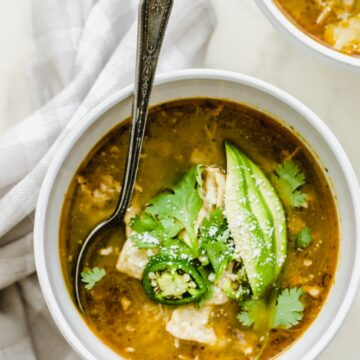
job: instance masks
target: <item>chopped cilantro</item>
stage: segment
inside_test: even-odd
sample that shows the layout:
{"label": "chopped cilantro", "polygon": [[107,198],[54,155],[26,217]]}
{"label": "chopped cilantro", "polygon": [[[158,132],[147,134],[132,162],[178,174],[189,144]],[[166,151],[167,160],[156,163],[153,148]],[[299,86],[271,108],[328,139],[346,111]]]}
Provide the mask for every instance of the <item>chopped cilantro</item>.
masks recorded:
{"label": "chopped cilantro", "polygon": [[204,219],[200,227],[200,246],[205,252],[215,272],[215,281],[217,281],[221,276],[226,266],[231,259],[234,250],[234,246],[230,238],[230,232],[228,228],[226,219],[221,210],[218,208],[212,212],[209,217]]}
{"label": "chopped cilantro", "polygon": [[94,267],[93,269],[89,269],[82,272],[81,275],[81,281],[85,283],[85,287],[87,290],[91,290],[98,281],[99,281],[105,276],[106,272],[103,268]]}
{"label": "chopped cilantro", "polygon": [[313,239],[311,231],[309,227],[304,227],[296,236],[296,241],[297,247],[303,249],[309,246]]}
{"label": "chopped cilantro", "polygon": [[304,305],[300,300],[301,295],[302,297],[303,291],[298,288],[291,288],[289,289],[284,289],[278,297],[276,302],[274,315],[273,322],[273,328],[281,328],[288,329],[298,324],[301,320],[303,316]]}
{"label": "chopped cilantro", "polygon": [[247,327],[253,326],[258,329],[262,328],[263,329],[267,327],[274,329],[288,329],[296,325],[301,321],[303,314],[304,306],[300,299],[303,293],[302,289],[296,288],[292,288],[288,289],[284,289],[278,296],[273,306],[267,306],[265,302],[260,300],[250,300],[246,301],[241,305],[242,311],[237,316],[238,321],[244,326]]}
{"label": "chopped cilantro", "polygon": [[276,187],[282,200],[288,205],[297,208],[306,206],[306,195],[299,188],[305,184],[305,176],[297,164],[291,160],[287,160],[282,164],[277,166],[273,180],[274,184]]}

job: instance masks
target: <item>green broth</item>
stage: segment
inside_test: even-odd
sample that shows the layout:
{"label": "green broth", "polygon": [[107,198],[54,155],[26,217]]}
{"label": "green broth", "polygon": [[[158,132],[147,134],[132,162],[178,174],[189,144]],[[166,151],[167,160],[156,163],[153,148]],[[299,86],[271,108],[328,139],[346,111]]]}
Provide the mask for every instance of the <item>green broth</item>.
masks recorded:
{"label": "green broth", "polygon": [[[276,165],[286,158],[294,157],[304,170],[306,177],[305,191],[309,197],[309,207],[300,209],[286,209],[289,237],[287,259],[280,280],[281,287],[302,287],[306,290],[319,289],[319,295],[311,296],[308,292],[304,297],[305,315],[300,324],[290,330],[272,330],[260,359],[269,359],[283,351],[301,336],[316,317],[324,303],[332,284],[338,257],[339,238],[338,219],[333,196],[325,175],[312,154],[290,130],[264,113],[236,103],[212,99],[187,99],[167,103],[154,107],[150,110],[143,151],[132,206],[143,208],[150,199],[165,188],[174,184],[193,164],[219,165],[225,168],[224,140],[228,140],[240,147],[268,176]],[[106,269],[107,274],[92,291],[83,294],[84,306],[84,319],[95,334],[105,343],[127,359],[252,359],[264,345],[255,331],[242,327],[236,318],[239,309],[234,300],[213,309],[212,321],[217,337],[222,340],[216,345],[212,346],[189,341],[175,339],[164,327],[174,308],[154,303],[148,299],[139,281],[117,271],[115,267],[125,236],[124,228],[120,225],[88,257],[89,264],[93,263]],[[81,165],[68,191],[62,215],[62,225],[60,231],[60,253],[64,276],[71,294],[73,294],[73,270],[79,247],[88,232],[101,220],[110,215],[115,206],[124,169],[128,138],[128,124],[115,128],[101,140]],[[303,251],[296,250],[294,236],[305,224],[312,229],[314,239],[311,245]],[[103,191],[103,197],[98,198],[98,190],[105,182],[110,190]],[[101,255],[101,249],[108,248],[112,250],[110,255]],[[124,298],[132,303],[127,310],[124,304]]]}

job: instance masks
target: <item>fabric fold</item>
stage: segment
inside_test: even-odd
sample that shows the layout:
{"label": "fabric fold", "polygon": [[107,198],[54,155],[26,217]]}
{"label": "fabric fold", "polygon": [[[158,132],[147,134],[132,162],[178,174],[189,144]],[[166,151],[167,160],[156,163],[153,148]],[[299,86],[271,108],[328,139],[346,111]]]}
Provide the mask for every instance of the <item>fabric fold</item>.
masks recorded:
{"label": "fabric fold", "polygon": [[[36,52],[36,57],[29,70],[30,82],[34,113],[0,136],[0,351],[0,360],[39,359],[76,359],[77,355],[71,350],[59,333],[47,310],[34,271],[33,240],[32,236],[33,214],[41,185],[53,156],[76,124],[102,101],[133,81],[135,60],[138,0],[33,0],[33,30]],[[214,17],[209,0],[176,0],[160,57],[158,73],[183,68],[198,67],[202,65],[208,41],[214,26]]]}

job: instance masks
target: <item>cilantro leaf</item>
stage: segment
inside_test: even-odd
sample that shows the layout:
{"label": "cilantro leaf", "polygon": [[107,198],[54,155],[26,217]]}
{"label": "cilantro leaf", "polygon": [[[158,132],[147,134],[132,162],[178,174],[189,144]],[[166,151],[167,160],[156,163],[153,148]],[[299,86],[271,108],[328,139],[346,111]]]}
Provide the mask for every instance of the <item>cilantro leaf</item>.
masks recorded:
{"label": "cilantro leaf", "polygon": [[246,301],[241,305],[242,311],[237,315],[237,319],[243,326],[247,327],[254,326],[254,328],[258,330],[261,329],[267,329],[269,326],[269,310],[264,300],[256,300],[252,299]]}
{"label": "cilantro leaf", "polygon": [[135,246],[139,248],[151,248],[158,247],[167,239],[175,237],[179,232],[182,228],[181,224],[171,218],[166,218],[158,220],[153,215],[149,214],[145,211],[141,216],[134,217],[131,221],[130,225],[134,233],[130,237]]}
{"label": "cilantro leaf", "polygon": [[299,300],[303,293],[302,289],[296,288],[291,288],[289,289],[284,289],[277,298],[272,326],[275,328],[279,328],[288,329],[296,325],[300,322],[303,317],[304,304]]}
{"label": "cilantro leaf", "polygon": [[166,238],[168,239],[164,239],[162,243],[161,242],[160,250],[162,254],[166,254],[171,256],[174,257],[180,258],[184,260],[191,260],[194,258],[192,250],[188,245],[178,238],[172,239]]}
{"label": "cilantro leaf", "polygon": [[226,266],[229,262],[231,260],[234,249],[234,245],[231,241],[230,236],[230,232],[228,228],[226,219],[221,210],[218,208],[212,212],[209,217],[204,219],[200,227],[200,246],[205,252],[215,272],[215,282],[220,278]]}
{"label": "cilantro leaf", "polygon": [[237,319],[243,326],[248,327],[252,326],[254,322],[251,317],[248,311],[242,311],[237,315]]}
{"label": "cilantro leaf", "polygon": [[130,228],[131,226],[132,230],[138,233],[142,233],[149,232],[155,230],[158,226],[159,225],[157,220],[152,216],[145,211],[141,216],[137,216],[132,218],[130,224]]}
{"label": "cilantro leaf", "polygon": [[103,268],[94,267],[93,269],[89,269],[82,272],[81,275],[81,281],[85,283],[85,287],[87,290],[91,290],[98,281],[99,281],[105,276],[106,272]]}
{"label": "cilantro leaf", "polygon": [[277,166],[275,170],[275,174],[273,177],[273,181],[278,191],[280,196],[285,203],[290,206],[297,208],[306,206],[306,196],[299,188],[305,184],[305,176],[297,164],[291,160],[287,160],[282,164]]}
{"label": "cilantro leaf", "polygon": [[272,302],[272,305],[267,305],[265,301],[261,300],[253,300],[255,299],[248,300],[241,304],[241,312],[237,315],[237,319],[243,326],[247,327],[254,326],[255,329],[264,329],[268,328],[277,329],[288,329],[298,324],[303,317],[304,306],[300,299],[303,294],[302,290],[298,288],[292,288],[288,289],[283,289],[276,299],[276,302]]}
{"label": "cilantro leaf", "polygon": [[296,236],[296,241],[297,247],[303,249],[309,246],[313,239],[311,231],[309,227],[304,227]]}
{"label": "cilantro leaf", "polygon": [[160,219],[173,219],[179,222],[186,231],[187,237],[183,239],[196,253],[198,249],[198,245],[196,236],[195,225],[197,217],[202,205],[202,200],[200,194],[200,187],[199,180],[202,170],[202,166],[195,166],[174,186],[172,191],[164,192],[160,194],[151,201],[146,211],[147,213],[159,218]]}

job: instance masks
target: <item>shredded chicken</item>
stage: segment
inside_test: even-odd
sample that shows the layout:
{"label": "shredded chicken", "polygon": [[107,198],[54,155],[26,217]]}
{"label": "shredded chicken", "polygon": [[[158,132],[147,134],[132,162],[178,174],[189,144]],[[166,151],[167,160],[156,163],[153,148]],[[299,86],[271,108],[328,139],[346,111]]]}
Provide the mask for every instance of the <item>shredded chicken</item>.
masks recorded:
{"label": "shredded chicken", "polygon": [[317,5],[320,9],[320,13],[316,21],[317,24],[321,24],[325,22],[330,15],[333,14],[340,20],[345,19],[354,14],[355,9],[357,0],[316,0]]}
{"label": "shredded chicken", "polygon": [[120,192],[121,187],[119,182],[114,179],[111,175],[106,175],[101,177],[99,187],[95,189],[91,189],[85,177],[80,175],[76,177],[76,179],[80,187],[80,190],[82,194],[89,198],[89,201],[86,202],[86,204],[94,205],[100,208],[102,208]]}
{"label": "shredded chicken", "polygon": [[212,345],[216,343],[217,337],[214,330],[209,323],[212,307],[208,306],[205,306],[201,308],[197,308],[193,305],[188,305],[177,308],[173,312],[170,321],[167,322],[166,329],[169,333],[178,338],[184,340],[189,340]]}
{"label": "shredded chicken", "polygon": [[202,198],[203,204],[198,216],[196,224],[196,230],[199,227],[203,219],[209,215],[211,211],[217,208],[223,208],[224,204],[225,188],[225,182],[226,180],[224,171],[220,167],[214,166],[209,166],[204,169],[203,173],[203,177]]}
{"label": "shredded chicken", "polygon": [[356,15],[327,26],[324,35],[324,39],[326,42],[337,50],[351,54],[360,54],[360,14]]}
{"label": "shredded chicken", "polygon": [[134,246],[132,241],[129,239],[125,241],[117,262],[116,267],[117,270],[130,276],[137,279],[141,280],[143,271],[148,261],[148,250],[140,249]]}

